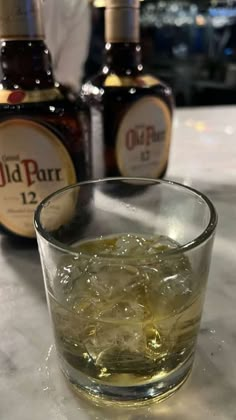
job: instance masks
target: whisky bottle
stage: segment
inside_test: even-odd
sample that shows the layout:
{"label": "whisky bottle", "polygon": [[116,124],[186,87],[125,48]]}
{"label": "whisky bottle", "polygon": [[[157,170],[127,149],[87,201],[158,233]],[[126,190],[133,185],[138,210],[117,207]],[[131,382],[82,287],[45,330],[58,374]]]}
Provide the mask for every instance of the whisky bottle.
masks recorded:
{"label": "whisky bottle", "polygon": [[173,103],[172,91],[165,84],[151,75],[145,74],[142,63],[140,40],[139,9],[139,0],[107,0],[105,14],[105,63],[100,73],[91,80],[85,83],[82,90],[82,96],[91,107],[93,126],[92,140],[93,158],[93,178],[115,176],[162,178],[167,170],[171,136]]}
{"label": "whisky bottle", "polygon": [[64,93],[62,88],[54,80],[51,65],[50,54],[44,42],[44,34],[40,6],[41,0],[0,0],[0,222],[1,230],[26,238],[34,238],[33,215],[36,207],[46,196],[61,188],[85,179],[89,177],[89,166],[87,148],[87,144],[89,133],[89,113],[87,107],[79,103],[70,101]]}

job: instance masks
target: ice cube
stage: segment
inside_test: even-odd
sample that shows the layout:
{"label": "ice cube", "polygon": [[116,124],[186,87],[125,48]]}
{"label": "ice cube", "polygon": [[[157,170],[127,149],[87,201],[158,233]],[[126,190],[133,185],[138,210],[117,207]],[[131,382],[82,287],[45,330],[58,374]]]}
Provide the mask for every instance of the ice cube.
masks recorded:
{"label": "ice cube", "polygon": [[137,322],[143,322],[150,314],[143,305],[135,301],[119,301],[115,303],[110,307],[106,308],[100,313],[100,319],[104,320],[108,320],[111,322],[120,322],[124,321]]}
{"label": "ice cube", "polygon": [[137,283],[137,279],[139,275],[139,271],[136,267],[130,266],[125,266],[118,264],[106,263],[108,264],[100,263],[102,264],[97,263],[88,267],[88,270],[86,274],[87,278],[87,283],[89,283],[90,290],[93,295],[99,296],[108,299],[112,298],[124,292],[131,289]]}
{"label": "ice cube", "polygon": [[78,278],[80,277],[82,272],[80,268],[75,264],[71,263],[68,265],[60,267],[57,271],[57,274],[54,280],[53,285],[53,291],[52,291],[56,299],[60,301],[64,301],[72,291],[76,283]]}
{"label": "ice cube", "polygon": [[178,245],[175,241],[170,238],[164,236],[160,236],[158,237],[152,237],[149,243],[149,247],[147,253],[150,255],[154,255],[165,252],[172,249],[176,249],[176,248]]}
{"label": "ice cube", "polygon": [[161,319],[175,315],[179,313],[192,302],[194,291],[194,278],[188,258],[183,255],[177,255],[169,256],[160,260],[156,268],[158,272],[158,279],[156,276],[155,271],[152,272],[151,279],[151,284],[147,292],[148,298],[148,304],[150,305],[150,309],[154,315]]}
{"label": "ice cube", "polygon": [[113,251],[114,255],[121,256],[139,256],[144,254],[145,252],[146,239],[143,237],[137,235],[129,234],[125,234],[127,235],[122,235],[116,242],[115,250]]}
{"label": "ice cube", "polygon": [[117,324],[105,322],[99,322],[96,329],[92,335],[87,339],[85,344],[87,351],[90,355],[96,361],[97,365],[102,363],[102,359],[107,358],[109,354],[114,354],[120,351],[127,351],[135,353],[144,351],[146,345],[145,336],[143,332],[142,324],[134,324],[130,325],[117,323]]}

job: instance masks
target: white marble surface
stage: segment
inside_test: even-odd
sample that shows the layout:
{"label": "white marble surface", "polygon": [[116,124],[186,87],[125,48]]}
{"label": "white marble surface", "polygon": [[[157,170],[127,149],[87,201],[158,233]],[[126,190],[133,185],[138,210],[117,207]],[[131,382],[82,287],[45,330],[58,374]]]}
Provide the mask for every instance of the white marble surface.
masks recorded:
{"label": "white marble surface", "polygon": [[0,420],[139,420],[217,420],[236,420],[236,325],[235,321],[236,315],[236,254],[235,250],[236,236],[236,107],[219,107],[177,111],[176,117],[170,165],[167,177],[198,188],[209,196],[214,202],[219,214],[219,225],[216,239],[204,313],[194,369],[190,379],[176,395],[162,404],[135,410],[101,409],[75,398],[67,387],[57,368],[54,347],[50,348],[53,341],[45,299],[39,260],[36,249],[23,248],[5,238],[1,238],[0,271]]}

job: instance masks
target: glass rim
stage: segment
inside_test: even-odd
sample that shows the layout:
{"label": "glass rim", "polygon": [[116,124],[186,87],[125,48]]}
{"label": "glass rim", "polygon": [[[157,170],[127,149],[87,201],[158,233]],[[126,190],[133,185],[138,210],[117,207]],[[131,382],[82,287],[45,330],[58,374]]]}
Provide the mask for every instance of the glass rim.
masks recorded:
{"label": "glass rim", "polygon": [[[210,219],[207,226],[200,235],[188,242],[173,249],[166,250],[161,252],[161,256],[177,254],[181,252],[187,252],[205,243],[214,233],[217,226],[218,216],[215,207],[209,198],[204,194],[193,188],[177,182],[169,180],[164,180],[140,177],[111,177],[85,181],[68,186],[56,191],[48,196],[40,203],[36,209],[34,217],[34,226],[37,234],[49,244],[59,251],[64,252],[77,257],[81,255],[87,257],[91,258],[92,254],[87,254],[83,252],[74,250],[70,246],[66,245],[61,242],[54,239],[52,235],[41,225],[41,213],[44,208],[48,207],[48,203],[56,197],[76,188],[83,186],[95,184],[100,184],[110,182],[115,182],[134,181],[132,182],[142,181],[148,183],[167,185],[180,188],[180,189],[189,191],[192,194],[199,198],[201,198],[208,208],[210,213]],[[98,255],[98,257],[104,260],[134,260],[136,257],[114,256],[106,256]],[[150,261],[155,256],[151,255],[144,259]],[[156,254],[160,256],[160,253]]]}

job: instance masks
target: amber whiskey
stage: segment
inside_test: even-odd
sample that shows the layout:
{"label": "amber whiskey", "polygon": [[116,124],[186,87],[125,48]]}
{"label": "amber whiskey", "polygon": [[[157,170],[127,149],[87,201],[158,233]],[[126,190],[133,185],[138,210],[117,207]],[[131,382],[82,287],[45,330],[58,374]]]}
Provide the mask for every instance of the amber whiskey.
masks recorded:
{"label": "amber whiskey", "polygon": [[93,126],[93,174],[94,178],[106,176],[132,176],[158,178],[163,177],[167,169],[171,136],[173,104],[172,92],[165,84],[151,75],[145,73],[142,63],[139,28],[139,0],[107,0],[105,15],[105,36],[106,40],[105,51],[106,60],[101,73],[83,86],[82,94],[85,100],[91,107]]}
{"label": "amber whiskey", "polygon": [[51,65],[50,54],[44,42],[44,34],[40,8],[41,0],[0,0],[0,69],[1,73],[0,84],[0,224],[3,230],[21,237],[31,238],[35,236],[33,224],[33,216],[36,206],[48,195],[59,189],[89,177],[89,171],[88,154],[86,150],[89,133],[89,112],[85,106],[69,100],[61,87],[54,80]]}

